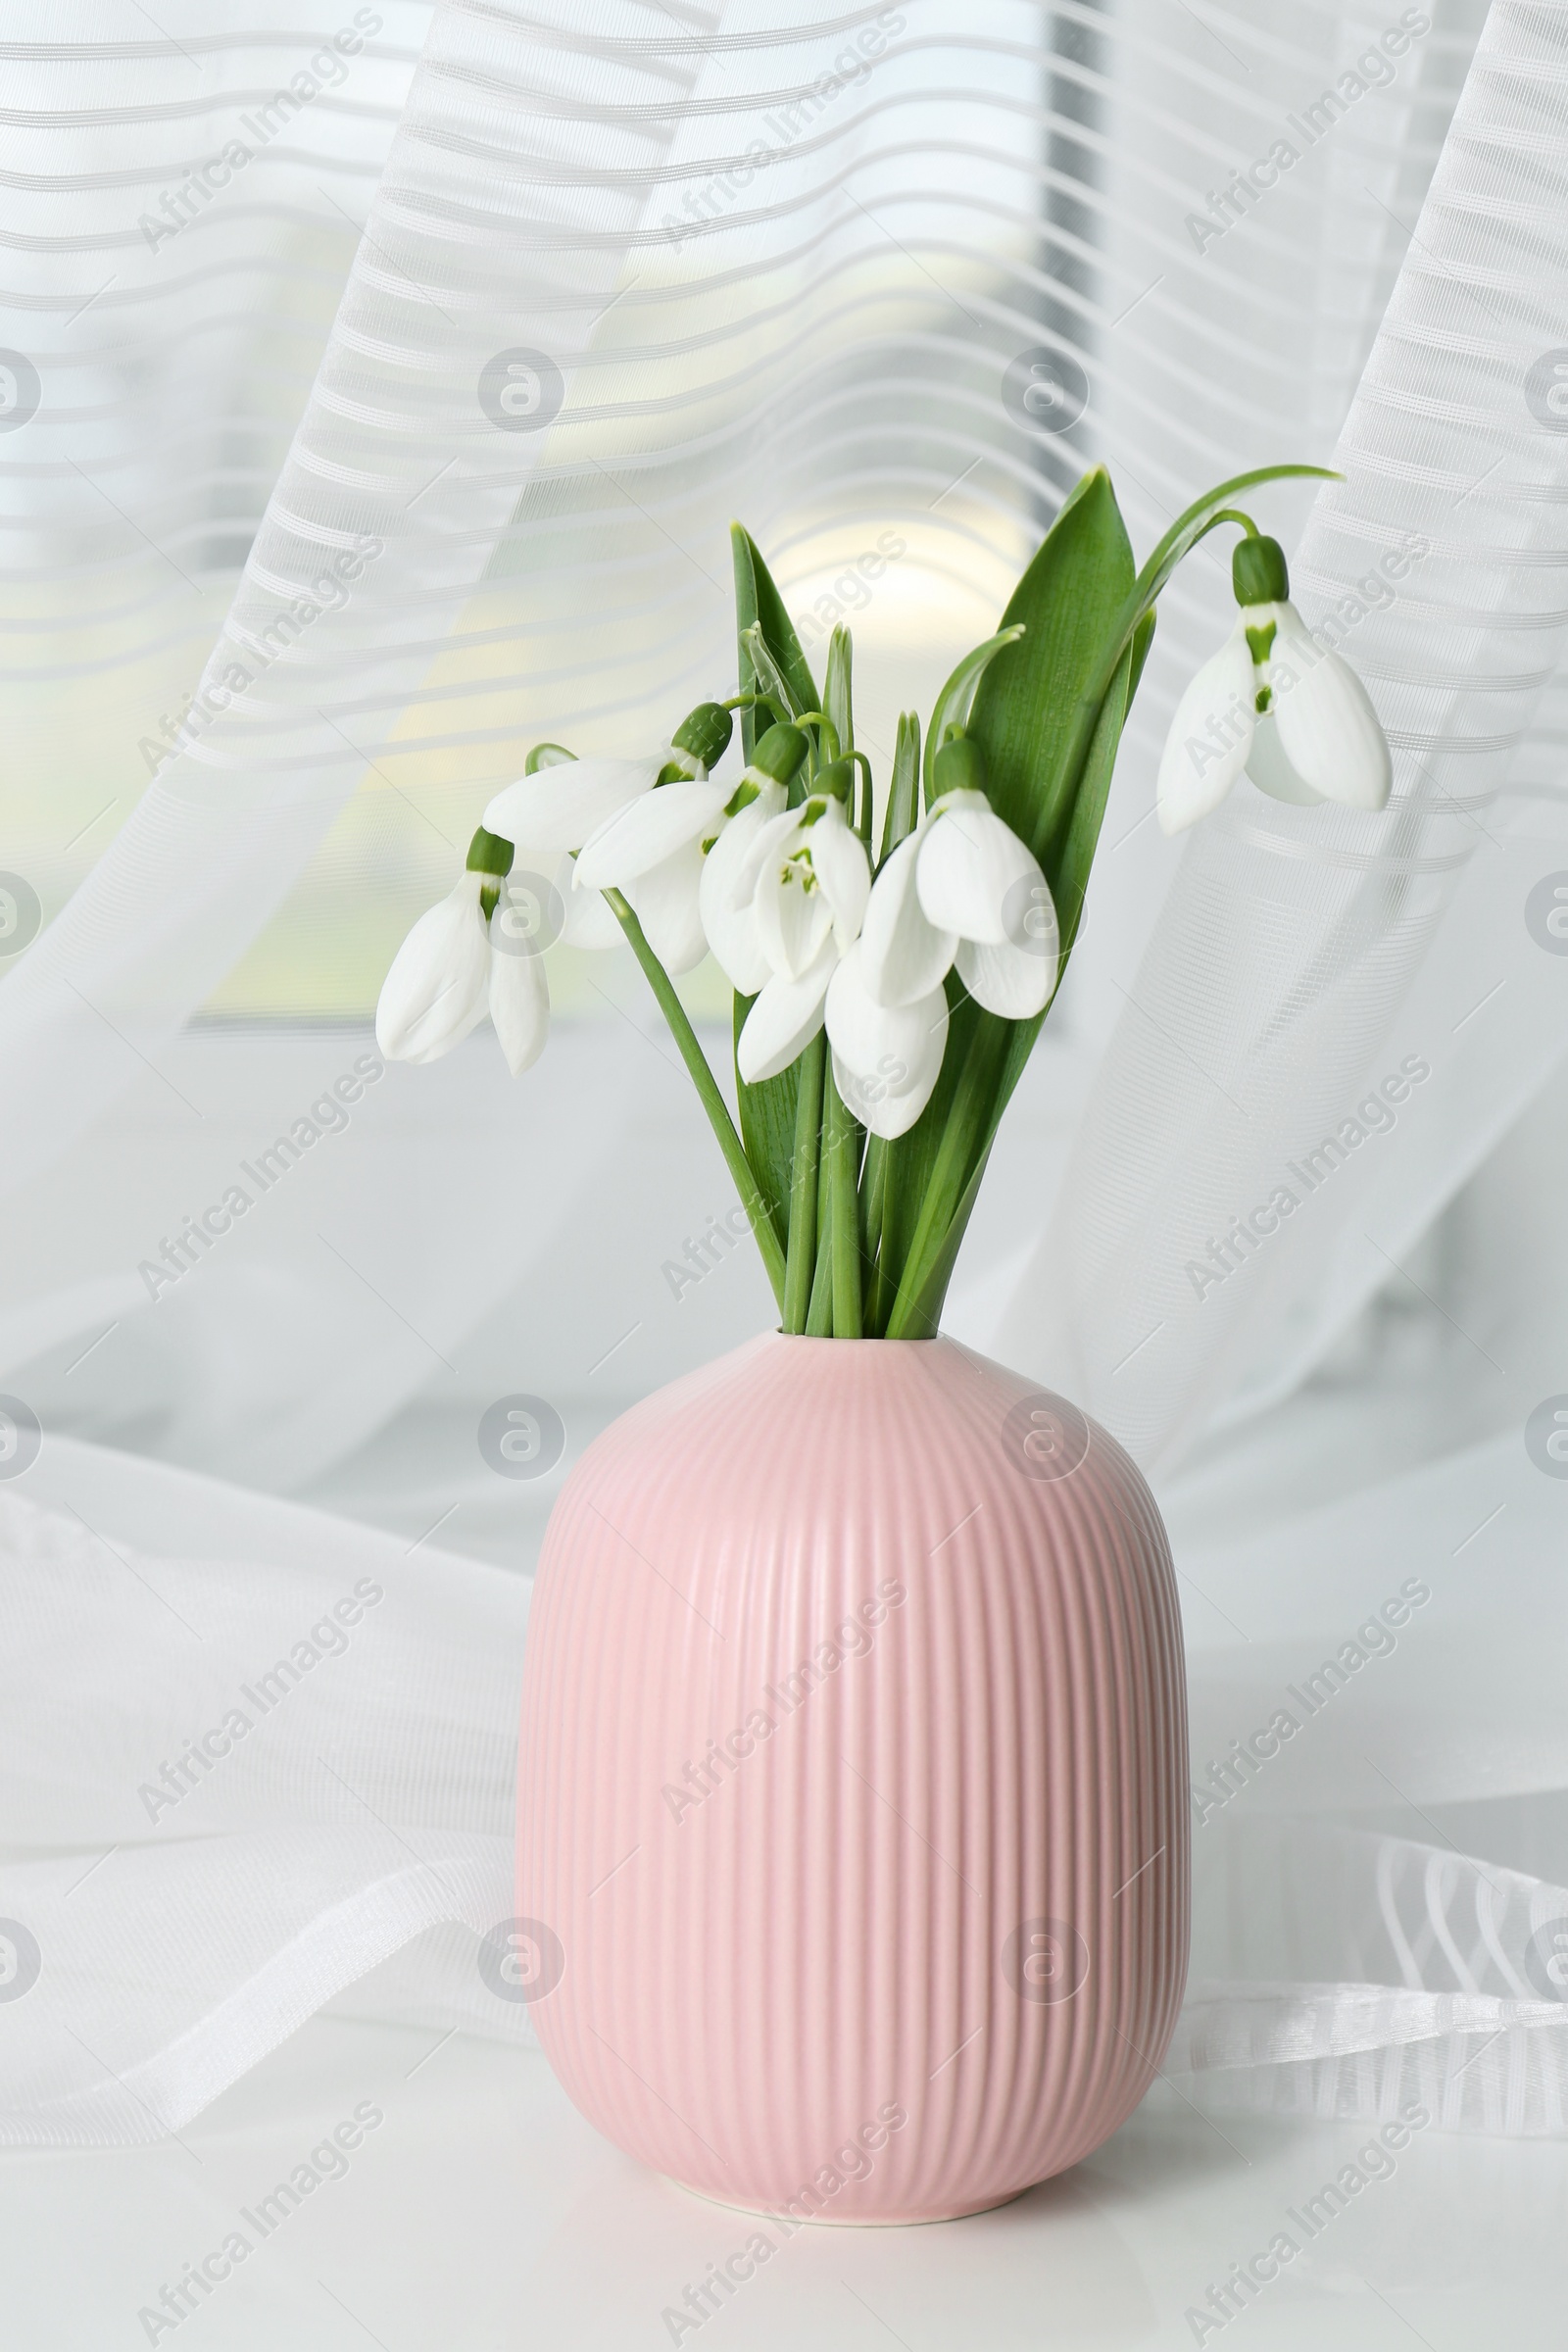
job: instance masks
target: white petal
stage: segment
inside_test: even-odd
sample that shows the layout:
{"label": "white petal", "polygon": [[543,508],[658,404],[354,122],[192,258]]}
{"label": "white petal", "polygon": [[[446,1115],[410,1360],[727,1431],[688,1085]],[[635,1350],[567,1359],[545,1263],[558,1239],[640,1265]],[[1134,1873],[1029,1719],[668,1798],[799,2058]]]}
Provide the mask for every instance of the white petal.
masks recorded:
{"label": "white petal", "polygon": [[1352,668],[1337,654],[1318,648],[1293,605],[1278,607],[1280,616],[1270,668],[1279,742],[1293,768],[1307,785],[1327,799],[1363,809],[1380,809],[1387,804],[1392,784],[1392,764],[1386,737],[1364,687]]}
{"label": "white petal", "polygon": [[1276,719],[1271,711],[1259,716],[1246,771],[1255,786],[1275,799],[1297,805],[1322,805],[1324,796],[1312,789],[1295,770],[1280,744]]}
{"label": "white petal", "polygon": [[933,1092],[942,1064],[948,1027],[948,1004],[941,986],[910,1004],[891,1008],[878,1004],[865,987],[860,946],[857,945],[842,959],[826,993],[825,1021],[833,1051],[835,1081],[845,1102],[871,1132],[888,1140],[903,1134],[915,1123]]}
{"label": "white petal", "polygon": [[1257,678],[1241,620],[1221,650],[1201,666],[1179,701],[1160,761],[1155,801],[1161,829],[1169,836],[1193,824],[1218,805],[1246,764],[1255,733]]}
{"label": "white petal", "polygon": [[771,840],[759,875],[755,904],[760,938],[772,972],[794,981],[814,965],[833,927],[833,906],[814,870],[814,862],[807,863],[801,854],[809,846],[809,833],[801,827],[796,812],[790,811],[791,821],[775,844]]}
{"label": "white petal", "polygon": [[490,957],[487,930],[479,900],[483,877],[466,871],[449,896],[417,919],[400,948],[381,987],[374,1033],[385,1057],[418,1063],[434,1060],[453,1049],[476,1024],[486,1009]]}
{"label": "white petal", "polygon": [[858,835],[849,824],[842,806],[837,799],[830,799],[824,811],[808,831],[813,869],[830,905],[839,949],[844,953],[858,936],[869,897],[870,873],[866,851]]}
{"label": "white petal", "polygon": [[492,951],[487,1001],[492,1020],[512,1076],[519,1076],[539,1058],[548,1038],[550,1002],[543,955],[520,955]]}
{"label": "white petal", "polygon": [[629,803],[651,790],[667,755],[660,752],[642,760],[594,759],[557,763],[512,782],[487,806],[482,819],[486,830],[539,853],[578,850],[592,833]]}
{"label": "white petal", "polygon": [[1059,957],[1055,952],[1046,958],[1032,949],[1007,942],[998,945],[960,941],[956,956],[956,970],[970,996],[985,1009],[1007,1019],[1028,1019],[1042,1011],[1050,1000],[1056,981]]}
{"label": "white petal", "polygon": [[557,876],[557,886],[563,894],[564,909],[563,943],[572,948],[602,952],[618,946],[625,939],[619,921],[600,892],[574,889],[572,868],[569,860],[563,874]]}
{"label": "white petal", "polygon": [[754,1002],[738,1041],[736,1058],[740,1077],[752,1085],[777,1075],[790,1065],[823,1025],[823,1002],[839,959],[836,946],[829,936],[809,968],[798,978],[775,972]]}
{"label": "white petal", "polygon": [[703,781],[676,781],[638,798],[613,814],[585,841],[576,863],[575,883],[578,889],[621,888],[671,857],[690,842],[712,834],[718,828],[729,793],[725,787]]}
{"label": "white petal", "polygon": [[1007,937],[1007,909],[1045,880],[1036,859],[1021,840],[991,809],[980,793],[961,792],[949,796],[925,833],[916,862],[917,890],[923,911],[936,929],[1000,946]]}
{"label": "white petal", "polygon": [[907,836],[894,850],[873,882],[860,936],[860,971],[864,986],[877,1002],[892,1006],[907,1004],[938,987],[954,959],[957,935],[935,928],[926,917],[916,889],[916,863],[923,837],[917,832]]}
{"label": "white petal", "polygon": [[754,996],[764,985],[772,968],[761,947],[753,906],[758,872],[765,846],[762,836],[781,811],[785,789],[770,785],[726,824],[704,863],[699,900],[701,917],[710,948],[732,986],[741,995]]}
{"label": "white petal", "polygon": [[[564,897],[556,876],[559,867],[570,861],[548,858],[540,861],[545,870],[514,863],[509,876],[499,883],[499,897],[490,920],[489,936],[492,953],[526,957],[538,957],[560,938],[564,918]],[[569,888],[569,870],[565,877]]]}
{"label": "white petal", "polygon": [[658,864],[639,875],[627,893],[647,938],[667,973],[676,976],[693,968],[707,956],[707,942],[700,915],[700,889],[704,859],[701,839],[694,837]]}

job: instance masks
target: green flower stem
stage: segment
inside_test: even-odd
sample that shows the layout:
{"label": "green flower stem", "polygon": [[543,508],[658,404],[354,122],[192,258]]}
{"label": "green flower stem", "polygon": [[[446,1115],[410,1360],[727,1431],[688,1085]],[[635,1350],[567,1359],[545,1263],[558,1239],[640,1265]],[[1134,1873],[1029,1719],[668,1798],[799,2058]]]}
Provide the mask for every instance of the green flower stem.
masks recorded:
{"label": "green flower stem", "polygon": [[866,1337],[880,1337],[884,1291],[881,1245],[888,1171],[888,1144],[882,1137],[868,1136],[860,1189],[862,1252],[867,1284],[863,1322]]}
{"label": "green flower stem", "polygon": [[776,1300],[782,1311],[787,1264],[769,1211],[713,1074],[667,973],[652,949],[631,906],[619,890],[607,889],[603,894],[617,918],[661,1006],[701,1100],[733,1179],[737,1185]]}
{"label": "green flower stem", "polygon": [[870,857],[872,849],[873,814],[873,778],[870,763],[865,755],[857,751],[850,755],[862,770],[859,824],[858,829],[862,843]]}
{"label": "green flower stem", "polygon": [[829,1160],[831,1213],[830,1228],[834,1337],[858,1339],[863,1335],[859,1216],[857,1186],[861,1129],[842,1101],[829,1066],[824,1080],[826,1136]]}
{"label": "green flower stem", "polygon": [[824,1092],[819,1101],[819,1117],[816,1155],[815,1259],[807,1326],[809,1337],[833,1336],[832,1235],[835,1215],[834,1175],[826,1087],[824,1043]]}
{"label": "green flower stem", "polygon": [[831,1235],[833,1221],[831,1197],[818,1213],[817,1255],[806,1327],[807,1337],[833,1337],[833,1290]]}
{"label": "green flower stem", "polygon": [[787,1334],[804,1334],[810,1305],[816,1243],[818,1161],[820,1152],[825,1036],[819,1032],[801,1058],[792,1162],[791,1195],[782,1327]]}

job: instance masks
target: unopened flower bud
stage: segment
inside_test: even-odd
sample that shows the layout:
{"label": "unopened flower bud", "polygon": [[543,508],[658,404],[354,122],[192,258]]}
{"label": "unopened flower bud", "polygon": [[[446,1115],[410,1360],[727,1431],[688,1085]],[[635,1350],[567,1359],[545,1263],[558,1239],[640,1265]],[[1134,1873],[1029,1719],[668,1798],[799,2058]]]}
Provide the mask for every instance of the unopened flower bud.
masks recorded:
{"label": "unopened flower bud", "polygon": [[680,724],[671,738],[672,746],[676,751],[690,753],[704,769],[710,772],[727,748],[733,731],[733,721],[730,712],[717,703],[706,702],[697,706]]}
{"label": "unopened flower bud", "polygon": [[986,775],[984,758],[979,744],[973,737],[960,732],[953,734],[937,751],[933,763],[934,800],[957,790],[986,791]]}
{"label": "unopened flower bud", "polygon": [[1288,568],[1283,549],[1278,541],[1264,534],[1241,538],[1233,552],[1233,585],[1237,603],[1244,608],[1285,602],[1289,596]]}
{"label": "unopened flower bud", "polygon": [[787,783],[808,754],[808,739],[801,729],[786,723],[775,723],[759,739],[745,772],[751,781]]}

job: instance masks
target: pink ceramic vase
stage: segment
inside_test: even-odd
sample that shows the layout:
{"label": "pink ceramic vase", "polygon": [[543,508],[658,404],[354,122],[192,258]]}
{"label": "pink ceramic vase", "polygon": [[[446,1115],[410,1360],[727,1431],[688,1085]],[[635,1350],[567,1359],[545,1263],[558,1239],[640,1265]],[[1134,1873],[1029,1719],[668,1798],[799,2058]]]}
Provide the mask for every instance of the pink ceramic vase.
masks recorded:
{"label": "pink ceramic vase", "polygon": [[710,2198],[801,2219],[864,2224],[946,2219],[996,2205],[1087,2155],[1135,2108],[1164,2053],[1183,1991],[1189,1919],[1185,1700],[1178,1606],[1165,1536],[1152,1494],[1126,1453],[1072,1406],[955,1344],[812,1340],[769,1334],[649,1398],[597,1439],[567,1480],[548,1529],[528,1638],[521,1737],[515,1948],[544,2050],[578,2109],[618,2146]]}

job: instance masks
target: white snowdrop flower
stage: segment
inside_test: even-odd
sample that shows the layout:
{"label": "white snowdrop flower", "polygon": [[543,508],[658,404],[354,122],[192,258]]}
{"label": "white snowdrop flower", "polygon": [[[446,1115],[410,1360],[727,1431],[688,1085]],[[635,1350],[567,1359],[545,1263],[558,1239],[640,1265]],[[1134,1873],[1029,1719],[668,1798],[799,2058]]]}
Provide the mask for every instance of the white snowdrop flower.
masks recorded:
{"label": "white snowdrop flower", "polygon": [[891,1141],[914,1125],[934,1090],[943,1062],[950,1014],[941,981],[932,990],[906,1004],[891,1007],[878,1002],[864,984],[862,940],[841,957],[831,978],[825,1001],[825,1024],[832,1053],[835,1083],[845,1103],[871,1133]]}
{"label": "white snowdrop flower", "polygon": [[984,1009],[1017,1020],[1042,1011],[1054,988],[1060,958],[1055,911],[1043,870],[1025,843],[994,812],[983,787],[984,768],[977,743],[959,734],[943,746],[933,765],[938,796],[917,829],[894,850],[874,882],[864,923],[858,968],[862,984],[875,1001],[892,1007],[923,1000],[955,964],[967,991]]}
{"label": "white snowdrop flower", "polygon": [[418,918],[401,945],[383,983],[377,1005],[375,1032],[379,1050],[389,1059],[427,1064],[453,1050],[480,1021],[488,1005],[491,952],[481,894],[488,878],[484,872],[466,870],[448,896]]}
{"label": "white snowdrop flower", "polygon": [[1054,904],[1042,867],[1022,840],[992,810],[983,791],[959,787],[937,801],[929,814],[916,864],[916,886],[923,911],[934,928],[956,937],[955,963],[968,994],[985,1009],[1012,1020],[1030,1018],[1044,1010],[1055,987],[1059,964],[1059,936]]}
{"label": "white snowdrop flower", "polygon": [[1373,811],[1386,806],[1393,781],[1388,743],[1364,686],[1346,660],[1316,643],[1288,595],[1288,573],[1282,549],[1274,539],[1249,535],[1235,550],[1233,573],[1240,613],[1232,636],[1199,670],[1178,703],[1161,760],[1156,796],[1159,823],[1168,836],[1184,829],[1218,806],[1244,769],[1259,788],[1277,798],[1302,805],[1329,801]]}
{"label": "white snowdrop flower", "polygon": [[753,903],[758,941],[769,971],[744,1025],[736,1052],[741,1077],[754,1084],[786,1068],[821,1029],[827,988],[842,957],[858,939],[870,892],[869,861],[862,842],[848,822],[843,805],[834,794],[815,793],[797,808],[782,811],[761,826],[755,845],[759,871]]}
{"label": "white snowdrop flower", "polygon": [[830,940],[841,956],[858,936],[870,890],[869,865],[864,846],[849,824],[842,802],[832,795],[813,794],[800,808],[783,812],[760,869],[755,902],[760,935],[773,973],[799,979]]}

